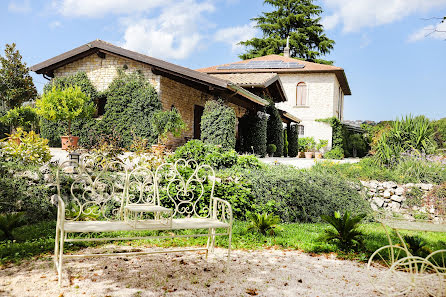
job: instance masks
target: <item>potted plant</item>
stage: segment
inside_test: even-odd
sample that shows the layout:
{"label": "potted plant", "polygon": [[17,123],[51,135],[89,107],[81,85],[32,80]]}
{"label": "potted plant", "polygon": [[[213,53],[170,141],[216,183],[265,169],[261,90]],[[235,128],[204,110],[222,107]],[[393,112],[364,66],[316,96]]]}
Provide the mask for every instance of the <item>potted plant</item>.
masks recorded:
{"label": "potted plant", "polygon": [[320,139],[316,146],[315,158],[317,159],[321,159],[322,158],[322,154],[321,150],[328,145],[328,140]]}
{"label": "potted plant", "polygon": [[305,158],[309,159],[313,158],[313,151],[316,145],[316,143],[313,137],[307,137],[305,143]]}
{"label": "potted plant", "polygon": [[267,152],[269,157],[273,157],[274,153],[276,152],[277,148],[275,144],[268,144],[267,147]]}
{"label": "potted plant", "polygon": [[158,136],[158,140],[156,145],[152,145],[152,149],[157,153],[162,153],[166,148],[166,144],[168,140],[168,136],[170,132],[174,137],[179,137],[186,127],[185,123],[182,119],[181,114],[174,108],[169,111],[164,111],[160,110],[154,113],[152,120],[152,126],[156,132]]}
{"label": "potted plant", "polygon": [[51,91],[44,93],[41,98],[36,100],[37,114],[50,121],[67,121],[68,132],[66,136],[61,136],[62,149],[76,148],[78,143],[79,137],[71,135],[71,128],[72,120],[80,118],[87,118],[92,116],[95,111],[94,104],[90,99],[90,97],[81,91],[80,87],[76,86],[63,89],[53,86]]}
{"label": "potted plant", "polygon": [[299,137],[298,140],[298,153],[297,157],[299,158],[303,158],[305,157],[304,152],[306,144],[306,137]]}
{"label": "potted plant", "polygon": [[38,117],[35,111],[35,109],[30,106],[21,106],[12,109],[7,112],[4,116],[0,117],[0,123],[1,123],[10,127],[10,131],[11,135],[9,137],[13,142],[17,144],[17,145],[21,143],[21,139],[16,135],[21,135],[20,133],[16,133],[20,127],[23,131],[30,131],[37,126],[38,122]]}

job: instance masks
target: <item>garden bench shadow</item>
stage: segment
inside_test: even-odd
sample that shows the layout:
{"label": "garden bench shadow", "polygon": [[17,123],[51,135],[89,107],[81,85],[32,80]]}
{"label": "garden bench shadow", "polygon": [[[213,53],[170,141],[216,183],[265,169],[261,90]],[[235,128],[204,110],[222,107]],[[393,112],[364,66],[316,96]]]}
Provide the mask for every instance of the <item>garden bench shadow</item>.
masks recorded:
{"label": "garden bench shadow", "polygon": [[[145,167],[128,168],[121,161],[104,162],[87,155],[82,157],[80,163],[69,161],[62,163],[56,175],[57,187],[57,216],[54,263],[58,274],[58,282],[61,286],[64,259],[71,258],[102,256],[121,256],[204,250],[207,258],[209,251],[213,251],[216,236],[228,236],[228,245],[226,271],[230,262],[231,243],[233,219],[231,205],[225,200],[214,197],[215,175],[213,168],[208,165],[200,165],[196,161],[180,159],[173,163],[164,163],[153,171]],[[154,238],[175,238],[178,237],[207,237],[206,247],[110,253],[64,254],[64,243],[69,242],[81,242],[126,240],[140,240]],[[151,230],[169,231],[168,234],[156,234],[148,236],[146,231]],[[105,232],[123,232],[125,236],[103,236]],[[175,230],[197,230],[192,234],[175,234]]]}

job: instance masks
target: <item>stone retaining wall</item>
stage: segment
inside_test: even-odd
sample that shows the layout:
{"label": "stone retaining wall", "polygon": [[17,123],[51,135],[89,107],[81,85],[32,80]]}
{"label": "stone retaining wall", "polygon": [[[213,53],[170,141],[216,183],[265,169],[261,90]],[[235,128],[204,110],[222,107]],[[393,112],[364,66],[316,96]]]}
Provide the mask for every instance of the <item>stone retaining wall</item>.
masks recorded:
{"label": "stone retaining wall", "polygon": [[[391,181],[383,182],[373,181],[360,181],[366,190],[366,195],[370,203],[373,210],[378,210],[382,209],[397,212],[410,208],[404,203],[406,200],[406,194],[410,192],[414,188],[418,188],[425,194],[433,188],[433,184],[427,184],[419,183],[417,184],[409,183],[401,185]],[[435,209],[428,209],[418,206],[414,206],[415,210],[418,210],[422,212],[428,212],[433,213]]]}

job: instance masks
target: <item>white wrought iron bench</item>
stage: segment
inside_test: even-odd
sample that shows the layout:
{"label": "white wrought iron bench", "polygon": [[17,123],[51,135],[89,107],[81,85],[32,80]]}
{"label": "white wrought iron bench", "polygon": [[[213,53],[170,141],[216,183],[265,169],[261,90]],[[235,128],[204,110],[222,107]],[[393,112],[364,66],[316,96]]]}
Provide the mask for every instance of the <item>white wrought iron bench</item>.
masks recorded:
{"label": "white wrought iron bench", "polygon": [[[206,259],[209,251],[213,251],[216,236],[228,236],[227,269],[230,259],[233,217],[231,205],[225,200],[214,197],[215,173],[211,166],[198,164],[192,160],[187,161],[181,159],[174,163],[166,163],[159,166],[155,172],[143,167],[128,170],[122,162],[109,162],[97,170],[86,161],[79,164],[68,161],[62,164],[57,173],[57,205],[58,209],[56,230],[54,263],[58,274],[58,281],[61,286],[63,261],[67,258],[101,256],[120,256],[187,251],[206,250]],[[130,240],[137,240],[155,238],[174,238],[177,237],[207,237],[207,245],[203,247],[175,250],[171,249],[159,251],[88,254],[64,254],[64,242],[72,242]],[[170,231],[168,235],[135,236],[133,234],[123,237],[119,236],[97,237],[96,233],[123,231],[176,230],[186,229],[202,230],[192,234],[176,234]],[[62,185],[67,177],[71,179],[69,192]],[[62,175],[61,171],[68,165],[71,173]],[[78,236],[87,232],[89,236]]]}

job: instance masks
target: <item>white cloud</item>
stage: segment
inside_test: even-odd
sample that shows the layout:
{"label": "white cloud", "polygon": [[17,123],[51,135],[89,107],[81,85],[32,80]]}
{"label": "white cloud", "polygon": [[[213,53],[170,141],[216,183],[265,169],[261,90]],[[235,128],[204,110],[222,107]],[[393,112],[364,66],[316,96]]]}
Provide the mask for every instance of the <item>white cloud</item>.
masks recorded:
{"label": "white cloud", "polygon": [[241,26],[231,27],[218,30],[215,34],[214,39],[215,41],[229,44],[234,52],[238,51],[243,47],[237,44],[241,41],[245,41],[254,37],[258,31],[255,27],[255,23],[251,23]]}
{"label": "white cloud", "polygon": [[101,17],[108,14],[113,14],[122,15],[143,12],[147,12],[165,5],[169,5],[174,1],[170,0],[54,0],[53,5],[62,15],[72,17]]}
{"label": "white cloud", "polygon": [[425,38],[429,38],[446,40],[446,21],[444,21],[440,23],[434,26],[434,25],[427,26],[418,30],[410,35],[408,39],[409,42],[415,42],[421,40]]}
{"label": "white cloud", "polygon": [[60,27],[62,26],[61,22],[57,21],[54,21],[50,23],[49,26],[51,29],[55,29]]}
{"label": "white cloud", "polygon": [[358,31],[364,27],[373,27],[391,23],[402,19],[415,13],[429,11],[435,8],[446,6],[446,0],[323,0],[325,9],[332,12],[321,21],[326,29],[332,29],[338,25],[343,25],[344,32],[351,32]]}
{"label": "white cloud", "polygon": [[14,0],[10,2],[9,1],[8,10],[8,11],[16,13],[27,13],[31,11],[31,5],[29,0],[20,1]]}
{"label": "white cloud", "polygon": [[166,58],[183,59],[191,55],[199,45],[203,37],[202,32],[203,23],[207,22],[202,14],[214,11],[215,7],[211,4],[207,2],[199,3],[194,0],[186,0],[181,2],[177,2],[171,5],[165,6],[161,9],[161,14],[155,18],[141,18],[135,19],[127,18],[122,22],[126,27],[124,35],[124,40],[123,47],[152,56],[160,58]]}

